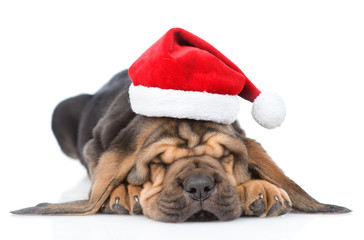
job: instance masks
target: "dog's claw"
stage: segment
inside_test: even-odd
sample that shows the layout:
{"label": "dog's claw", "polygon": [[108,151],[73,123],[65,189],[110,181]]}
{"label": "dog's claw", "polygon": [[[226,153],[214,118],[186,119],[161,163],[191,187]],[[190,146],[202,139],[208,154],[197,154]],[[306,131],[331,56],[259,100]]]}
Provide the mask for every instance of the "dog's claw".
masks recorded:
{"label": "dog's claw", "polygon": [[141,206],[139,202],[136,202],[134,206],[133,207],[133,213],[136,215],[142,215],[143,213],[142,207]]}
{"label": "dog's claw", "polygon": [[266,216],[270,216],[281,209],[282,207],[282,203],[277,200],[271,207],[268,211],[266,215]]}
{"label": "dog's claw", "polygon": [[115,213],[123,215],[128,215],[129,213],[129,211],[123,206],[120,204],[116,203],[112,205],[112,209]]}
{"label": "dog's claw", "polygon": [[254,202],[250,204],[249,208],[254,214],[254,216],[259,216],[263,213],[265,209],[265,205],[262,199],[260,198],[254,201]]}
{"label": "dog's claw", "polygon": [[286,204],[285,207],[285,208],[282,212],[277,215],[281,216],[284,215],[288,213],[292,210],[292,207],[291,206]]}

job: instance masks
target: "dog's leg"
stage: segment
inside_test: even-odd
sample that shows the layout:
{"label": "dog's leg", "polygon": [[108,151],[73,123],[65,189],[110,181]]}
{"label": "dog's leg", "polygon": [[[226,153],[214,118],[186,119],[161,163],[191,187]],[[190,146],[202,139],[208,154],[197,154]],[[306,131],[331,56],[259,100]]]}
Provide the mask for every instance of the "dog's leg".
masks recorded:
{"label": "dog's leg", "polygon": [[236,187],[237,192],[240,196],[241,205],[242,209],[242,215],[249,216],[253,216],[264,217],[282,215],[290,212],[292,204],[288,195],[282,188],[279,188],[272,184],[264,180],[250,180]]}
{"label": "dog's leg", "polygon": [[129,202],[128,195],[125,184],[121,184],[113,190],[109,198],[104,204],[100,210],[101,213],[114,214],[118,214],[125,215],[129,214]]}
{"label": "dog's leg", "polygon": [[323,204],[319,202],[313,198],[308,194],[299,186],[293,181],[286,176],[283,172],[272,160],[261,146],[260,144],[253,140],[246,138],[244,142],[248,150],[249,158],[249,169],[257,178],[262,179],[271,183],[286,191],[290,198],[292,203],[292,207],[293,211],[297,212],[310,213],[346,213],[352,211],[344,207],[333,205],[327,204]]}
{"label": "dog's leg", "polygon": [[141,206],[139,202],[140,194],[142,187],[138,186],[121,184],[113,190],[110,196],[106,202],[105,202],[100,210],[101,213],[126,215],[130,214],[135,215],[143,214]]}
{"label": "dog's leg", "polygon": [[135,215],[139,215],[143,214],[143,212],[139,201],[140,197],[140,194],[142,190],[142,187],[140,186],[128,185],[128,190],[130,206],[131,214]]}

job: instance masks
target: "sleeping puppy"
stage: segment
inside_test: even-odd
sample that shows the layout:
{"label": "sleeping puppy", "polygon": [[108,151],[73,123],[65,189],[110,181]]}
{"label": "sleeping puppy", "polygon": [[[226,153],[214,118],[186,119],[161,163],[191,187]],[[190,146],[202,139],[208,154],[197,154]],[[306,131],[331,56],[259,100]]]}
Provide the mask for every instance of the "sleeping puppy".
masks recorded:
{"label": "sleeping puppy", "polygon": [[56,108],[53,115],[52,128],[59,144],[65,154],[80,161],[85,167],[92,182],[89,199],[66,203],[56,204],[43,203],[36,206],[15,211],[14,214],[59,215],[88,215],[98,213],[131,214],[143,214],[151,219],[167,222],[177,222],[207,220],[216,220],[227,221],[243,216],[255,216],[262,217],[283,215],[290,211],[306,213],[345,213],[351,211],[346,208],[332,205],[322,204],[311,197],[281,171],[257,142],[246,137],[238,122],[230,124],[220,124],[212,122],[169,118],[152,118],[136,114],[131,110],[128,91],[131,81],[126,70],[115,76],[103,87],[93,95],[81,95],[64,100]]}

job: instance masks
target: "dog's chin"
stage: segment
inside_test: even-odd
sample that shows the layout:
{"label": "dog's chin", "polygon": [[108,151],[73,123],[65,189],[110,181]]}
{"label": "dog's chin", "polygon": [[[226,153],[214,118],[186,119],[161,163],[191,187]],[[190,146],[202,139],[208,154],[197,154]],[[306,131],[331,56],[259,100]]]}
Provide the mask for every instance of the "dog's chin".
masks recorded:
{"label": "dog's chin", "polygon": [[201,210],[195,213],[190,217],[185,221],[187,222],[198,222],[215,221],[219,221],[219,218],[214,214],[205,210]]}
{"label": "dog's chin", "polygon": [[[219,216],[219,213],[213,213],[212,211],[201,209],[193,211],[187,214],[183,214],[174,216],[168,215],[170,216],[166,215],[161,219],[157,219],[164,222],[176,223],[179,222],[200,222],[219,221],[223,221],[228,220],[222,216]],[[231,220],[233,219],[228,219]]]}
{"label": "dog's chin", "polygon": [[158,214],[153,216],[159,216],[160,218],[155,220],[166,222],[196,222],[219,221],[227,221],[235,219],[240,217],[241,213],[240,209],[240,205],[237,205],[235,201],[233,203],[226,206],[219,206],[215,204],[210,199],[202,204],[196,201],[188,203],[188,207],[182,210],[178,213],[173,210],[171,211],[163,209],[163,214]]}

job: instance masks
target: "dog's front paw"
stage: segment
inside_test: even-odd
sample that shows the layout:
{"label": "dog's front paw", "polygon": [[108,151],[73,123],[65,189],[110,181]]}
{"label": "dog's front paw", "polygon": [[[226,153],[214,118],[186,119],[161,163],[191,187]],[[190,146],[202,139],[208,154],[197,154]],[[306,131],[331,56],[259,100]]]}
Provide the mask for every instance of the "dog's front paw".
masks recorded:
{"label": "dog's front paw", "polygon": [[242,209],[242,216],[256,216],[260,217],[275,216],[282,215],[290,212],[292,204],[288,195],[284,190],[264,180],[250,180],[241,185],[239,185],[236,189],[240,197]]}
{"label": "dog's front paw", "polygon": [[140,193],[143,187],[138,186],[121,184],[113,190],[110,196],[106,202],[105,202],[100,210],[101,213],[111,214],[115,214],[128,215],[126,214],[138,215],[143,214],[143,212],[139,201],[140,197]]}

